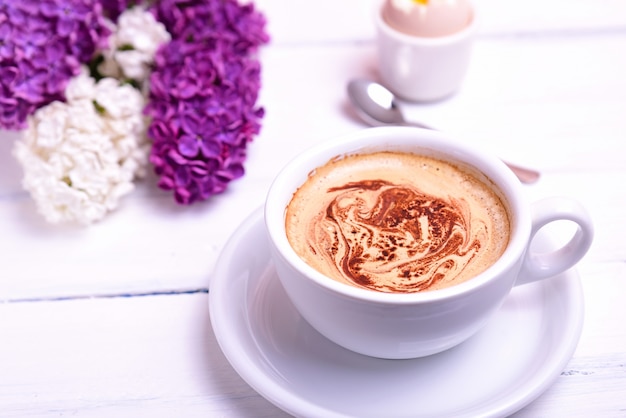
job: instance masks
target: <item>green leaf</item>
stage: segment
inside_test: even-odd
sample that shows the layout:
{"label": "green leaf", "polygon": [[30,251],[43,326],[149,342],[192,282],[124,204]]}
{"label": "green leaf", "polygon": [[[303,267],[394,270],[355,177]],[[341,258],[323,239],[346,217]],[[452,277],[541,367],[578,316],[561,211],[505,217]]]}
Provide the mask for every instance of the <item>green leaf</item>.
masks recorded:
{"label": "green leaf", "polygon": [[95,100],[92,100],[92,102],[96,111],[101,115],[105,114],[106,113],[106,109]]}

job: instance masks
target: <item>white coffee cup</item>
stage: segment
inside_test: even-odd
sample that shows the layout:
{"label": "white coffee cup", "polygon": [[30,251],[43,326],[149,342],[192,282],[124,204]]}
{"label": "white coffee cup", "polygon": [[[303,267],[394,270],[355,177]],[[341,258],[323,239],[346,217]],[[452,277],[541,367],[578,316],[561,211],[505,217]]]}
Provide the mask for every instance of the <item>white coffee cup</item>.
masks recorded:
{"label": "white coffee cup", "polygon": [[436,37],[424,37],[409,35],[399,31],[390,26],[384,19],[381,5],[375,12],[375,20],[377,32],[378,67],[382,83],[398,96],[409,101],[422,102],[436,101],[448,97],[458,90],[467,72],[470,62],[476,24],[476,14],[474,8],[472,19],[466,27],[457,32],[448,35]]}
{"label": "white coffee cup", "polygon": [[[276,272],[287,294],[302,316],[324,336],[347,349],[370,356],[393,359],[422,357],[446,350],[464,341],[480,329],[500,306],[514,286],[548,278],[570,268],[584,256],[593,241],[593,226],[590,217],[580,204],[569,198],[548,198],[531,205],[525,201],[525,194],[519,181],[499,159],[466,144],[449,138],[440,132],[407,127],[381,127],[359,131],[317,146],[304,152],[285,166],[272,183],[265,202],[265,222]],[[415,293],[385,293],[360,288],[339,282],[320,273],[300,258],[289,243],[285,228],[285,212],[293,194],[315,169],[335,158],[349,154],[388,150],[423,154],[474,168],[490,180],[505,203],[510,217],[510,240],[501,257],[484,272],[465,282],[442,289]],[[577,225],[577,231],[569,241],[557,250],[547,253],[533,250],[532,242],[535,235],[545,224],[566,219]]]}

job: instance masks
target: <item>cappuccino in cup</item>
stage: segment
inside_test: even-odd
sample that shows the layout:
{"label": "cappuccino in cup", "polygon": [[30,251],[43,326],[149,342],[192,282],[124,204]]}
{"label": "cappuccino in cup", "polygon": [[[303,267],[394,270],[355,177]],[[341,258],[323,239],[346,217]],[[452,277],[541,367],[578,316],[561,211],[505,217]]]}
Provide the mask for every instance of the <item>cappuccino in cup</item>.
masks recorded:
{"label": "cappuccino in cup", "polygon": [[[287,295],[302,316],[313,328],[338,345],[361,354],[388,359],[416,358],[442,352],[468,339],[478,331],[499,308],[513,287],[553,277],[573,266],[585,255],[593,240],[593,224],[586,210],[577,201],[563,197],[549,197],[530,204],[518,179],[502,161],[471,144],[451,138],[440,132],[407,127],[382,127],[363,130],[323,143],[303,152],[284,167],[272,182],[264,207],[264,220],[274,269]],[[535,235],[545,226],[558,221],[572,222],[578,227],[569,240],[560,245],[539,249],[534,246]]]}
{"label": "cappuccino in cup", "polygon": [[288,240],[295,251],[307,264],[336,281],[360,288],[387,293],[414,293],[446,288],[466,281],[480,274],[499,259],[507,246],[510,236],[509,214],[497,188],[485,176],[451,161],[400,151],[383,151],[349,155],[334,159],[315,169],[294,194],[287,207],[285,225]]}

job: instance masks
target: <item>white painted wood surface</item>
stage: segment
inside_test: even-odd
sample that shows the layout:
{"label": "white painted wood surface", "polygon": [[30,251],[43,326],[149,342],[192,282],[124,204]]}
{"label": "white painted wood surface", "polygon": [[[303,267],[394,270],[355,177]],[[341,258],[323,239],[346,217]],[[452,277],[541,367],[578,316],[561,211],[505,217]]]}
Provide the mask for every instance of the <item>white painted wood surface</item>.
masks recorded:
{"label": "white painted wood surface", "polygon": [[[10,154],[14,133],[0,132],[0,417],[78,416],[85,417],[137,416],[162,417],[280,417],[286,415],[248,387],[230,366],[218,347],[208,318],[208,283],[222,246],[242,220],[263,201],[268,186],[280,167],[301,150],[328,138],[363,127],[346,104],[345,83],[353,76],[376,76],[372,0],[310,1],[256,0],[256,5],[267,15],[272,43],[262,50],[263,77],[262,104],[267,108],[263,131],[250,147],[246,176],[210,202],[187,208],[179,207],[147,178],[116,212],[90,228],[48,226],[36,212],[34,204],[20,186],[21,170]],[[578,349],[562,375],[544,395],[514,416],[519,417],[622,417],[626,415],[626,201],[626,5],[623,0],[529,0],[525,1],[477,0],[481,23],[470,72],[459,95],[438,104],[407,106],[407,114],[484,147],[509,160],[542,170],[542,181],[525,189],[532,198],[561,194],[576,197],[588,207],[596,223],[596,242],[579,267],[586,299],[586,321]]]}

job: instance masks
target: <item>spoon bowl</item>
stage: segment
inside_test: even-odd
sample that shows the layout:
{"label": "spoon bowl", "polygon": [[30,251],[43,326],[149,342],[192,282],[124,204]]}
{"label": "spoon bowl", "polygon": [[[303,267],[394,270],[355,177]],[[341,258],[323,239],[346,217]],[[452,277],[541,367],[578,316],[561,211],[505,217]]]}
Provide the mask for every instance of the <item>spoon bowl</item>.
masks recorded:
{"label": "spoon bowl", "polygon": [[[398,125],[405,126],[411,126],[428,129],[435,129],[420,122],[406,120],[401,109],[397,104],[397,100],[393,93],[380,84],[369,80],[357,79],[349,82],[347,88],[349,98],[357,113],[362,120],[372,126]],[[522,183],[534,183],[539,179],[540,175],[538,171],[514,165],[505,161],[505,163],[514,173]]]}
{"label": "spoon bowl", "polygon": [[380,84],[367,80],[357,79],[348,83],[348,95],[359,117],[372,126],[398,125],[405,126],[414,126],[429,129],[434,129],[426,125],[418,122],[408,122],[405,118],[401,110],[397,105],[396,98],[392,92]]}

